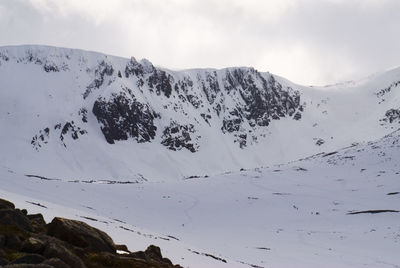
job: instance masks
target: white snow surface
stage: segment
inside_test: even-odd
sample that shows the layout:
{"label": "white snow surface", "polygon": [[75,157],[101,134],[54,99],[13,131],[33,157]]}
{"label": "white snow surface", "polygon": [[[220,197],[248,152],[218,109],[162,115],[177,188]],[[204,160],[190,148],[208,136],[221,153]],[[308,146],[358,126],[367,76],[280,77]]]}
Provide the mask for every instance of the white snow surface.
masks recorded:
{"label": "white snow surface", "polygon": [[[198,110],[176,99],[153,95],[144,87],[141,92],[135,82],[125,78],[117,79],[118,70],[123,71],[129,60],[88,51],[39,46],[0,47],[0,197],[11,201],[32,213],[41,212],[49,222],[55,215],[82,220],[109,233],[117,243],[126,243],[131,251],[142,250],[151,243],[160,246],[164,255],[186,267],[400,267],[400,213],[352,214],[347,213],[369,210],[400,210],[400,143],[399,122],[381,122],[388,110],[400,108],[400,68],[369,77],[361,81],[325,87],[303,87],[275,75],[277,82],[299,91],[304,108],[301,119],[284,118],[272,121],[268,127],[254,129],[258,140],[242,149],[235,143],[232,135],[220,131],[220,118],[213,116],[209,127],[199,115],[204,107]],[[172,119],[193,124],[201,136],[199,151],[192,153],[187,150],[171,151],[160,144],[160,131],[150,143],[138,143],[131,139],[108,145],[91,110],[97,96],[108,96],[125,86],[132,88],[139,100],[149,102],[156,111],[163,110],[162,118],[156,122],[160,127],[168,124]],[[75,140],[67,136],[63,143],[51,133],[46,143],[37,151],[31,144],[32,138],[45,128],[72,120],[89,133]],[[104,84],[85,99],[81,97],[96,75],[95,69],[102,60],[111,64],[115,70],[113,76],[106,76]],[[188,76],[194,79],[208,71],[224,74],[224,70],[202,69],[171,71],[164,69],[175,78]],[[162,107],[175,103],[185,108],[178,113]],[[88,109],[88,123],[83,123],[78,112],[82,108]],[[59,72],[44,72],[45,64],[58,67]],[[151,66],[147,60],[141,60],[143,66]],[[325,140],[321,146],[315,145],[319,139]],[[193,92],[202,98],[202,92]],[[272,74],[261,73],[266,78]]]}
{"label": "white snow surface", "polygon": [[[48,220],[57,215],[85,221],[109,233],[117,243],[126,243],[131,250],[140,250],[153,243],[161,246],[164,254],[185,267],[266,267],[399,267],[400,233],[400,214],[393,212],[373,214],[347,214],[353,212],[371,210],[391,210],[400,211],[400,135],[398,131],[378,141],[361,144],[329,154],[321,154],[287,164],[229,173],[209,177],[157,183],[123,184],[90,183],[61,180],[46,180],[26,176],[19,172],[2,167],[0,175],[2,182],[0,196],[14,202],[20,207],[28,208],[30,212],[41,212]],[[223,259],[226,263],[205,255],[199,255],[194,252],[211,255]]]}

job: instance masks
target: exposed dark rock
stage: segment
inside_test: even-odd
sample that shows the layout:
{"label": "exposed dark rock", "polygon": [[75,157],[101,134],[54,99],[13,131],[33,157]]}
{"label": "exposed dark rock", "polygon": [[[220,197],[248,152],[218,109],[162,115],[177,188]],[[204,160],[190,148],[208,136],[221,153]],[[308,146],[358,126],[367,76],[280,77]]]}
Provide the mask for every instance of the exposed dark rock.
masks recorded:
{"label": "exposed dark rock", "polygon": [[69,250],[60,244],[59,244],[55,242],[51,242],[49,243],[48,243],[43,253],[43,255],[47,258],[58,258],[70,266],[76,268],[84,268],[86,267],[82,260],[77,256],[74,254]]}
{"label": "exposed dark rock", "polygon": [[4,268],[55,268],[57,267],[50,266],[46,264],[12,264],[4,266]]}
{"label": "exposed dark rock", "polygon": [[391,124],[394,123],[399,123],[400,125],[400,109],[391,109],[387,111],[386,110],[385,116],[384,118],[379,121],[381,121],[387,123],[387,122]]}
{"label": "exposed dark rock", "polygon": [[23,242],[21,247],[21,251],[29,253],[42,253],[45,247],[45,243],[42,241],[36,238],[32,237],[30,237]]}
{"label": "exposed dark rock", "polygon": [[48,142],[50,131],[49,127],[39,131],[39,134],[36,135],[32,138],[31,143],[34,148],[38,151],[43,145],[48,143]]}
{"label": "exposed dark rock", "polygon": [[51,266],[57,268],[72,268],[72,267],[68,265],[64,262],[58,258],[50,258],[52,259],[45,260],[42,264],[50,265]]}
{"label": "exposed dark rock", "polygon": [[155,137],[157,128],[154,124],[154,120],[157,116],[150,108],[147,104],[140,103],[133,97],[121,91],[121,94],[115,95],[108,101],[101,98],[95,101],[92,111],[101,125],[101,129],[108,143],[112,144],[120,140],[126,140],[129,138],[134,138],[138,143],[148,142]]}
{"label": "exposed dark rock", "polygon": [[[0,235],[0,248],[4,246],[6,242],[6,238],[5,235],[1,234]],[[0,255],[1,257],[1,253]]]}
{"label": "exposed dark rock", "polygon": [[314,143],[318,146],[320,146],[324,144],[326,142],[322,139],[317,139],[316,143]]}
{"label": "exposed dark rock", "polygon": [[15,209],[15,205],[12,203],[6,200],[2,199],[0,199],[0,209]]}
{"label": "exposed dark rock", "polygon": [[172,88],[171,84],[173,83],[173,79],[171,75],[167,74],[165,71],[159,70],[154,68],[152,75],[148,78],[148,85],[150,89],[154,89],[155,88],[157,96],[158,94],[159,96],[161,92],[163,92],[165,96],[169,98],[171,94],[172,90]]}
{"label": "exposed dark rock", "polygon": [[174,121],[172,121],[169,126],[164,129],[161,143],[169,149],[175,151],[180,149],[185,148],[192,152],[196,152],[199,146],[198,147],[197,141],[199,138],[198,136],[192,137],[195,133],[194,127],[192,124],[186,125],[181,125]]}
{"label": "exposed dark rock", "polygon": [[31,224],[33,231],[37,233],[44,232],[45,232],[46,228],[46,224],[42,214],[33,214],[31,215],[27,215],[28,218]]}
{"label": "exposed dark rock", "polygon": [[22,246],[22,242],[23,238],[20,235],[16,234],[8,234],[6,237],[6,242],[5,246],[8,248],[16,250],[20,250],[21,246]]}
{"label": "exposed dark rock", "polygon": [[78,111],[78,115],[80,115],[82,119],[82,122],[86,123],[88,122],[87,115],[87,110],[86,108],[82,108]]}
{"label": "exposed dark rock", "polygon": [[11,264],[38,264],[42,263],[45,259],[44,257],[38,254],[27,254],[11,262]]}
{"label": "exposed dark rock", "polygon": [[32,227],[30,223],[28,218],[19,210],[15,209],[0,209],[0,224],[7,224],[12,223],[16,226],[26,231],[32,231]]}
{"label": "exposed dark rock", "polygon": [[59,66],[57,66],[53,63],[46,63],[43,65],[43,69],[47,72],[58,72],[60,71],[58,67]]}
{"label": "exposed dark rock", "polygon": [[138,62],[136,60],[133,56],[127,64],[125,68],[125,77],[128,78],[132,75],[137,76],[143,76],[145,70],[144,69],[142,65]]}
{"label": "exposed dark rock", "polygon": [[95,78],[87,88],[83,95],[84,100],[85,99],[90,95],[92,91],[99,88],[103,85],[105,79],[105,75],[110,76],[113,74],[114,70],[113,66],[103,60],[104,61],[101,61],[97,67],[94,72],[95,74]]}
{"label": "exposed dark rock", "polygon": [[4,266],[8,264],[9,263],[4,257],[0,257],[0,266]]}
{"label": "exposed dark rock", "polygon": [[60,139],[63,143],[66,148],[66,145],[64,141],[65,136],[69,133],[70,133],[71,137],[75,140],[79,138],[79,136],[86,134],[87,134],[87,131],[75,125],[74,121],[70,121],[72,122],[66,122],[62,128],[60,136]]}
{"label": "exposed dark rock", "polygon": [[395,88],[400,85],[400,81],[396,81],[394,82],[387,87],[380,90],[376,93],[374,94],[378,97],[380,98],[384,97],[387,94],[392,91],[393,88]]}

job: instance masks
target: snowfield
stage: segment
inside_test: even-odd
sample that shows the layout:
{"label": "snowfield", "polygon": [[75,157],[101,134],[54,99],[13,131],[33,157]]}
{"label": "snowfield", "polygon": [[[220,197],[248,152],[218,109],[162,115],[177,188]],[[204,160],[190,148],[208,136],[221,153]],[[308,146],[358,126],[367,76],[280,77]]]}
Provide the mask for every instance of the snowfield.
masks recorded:
{"label": "snowfield", "polygon": [[42,213],[48,222],[55,216],[78,219],[105,231],[118,243],[126,244],[131,251],[142,250],[150,244],[160,246],[164,255],[185,267],[254,267],[383,268],[400,266],[400,68],[374,75],[360,81],[326,87],[306,87],[294,84],[283,78],[249,68],[203,69],[176,71],[155,67],[146,60],[125,59],[86,51],[39,46],[0,47],[0,196],[33,213]]}
{"label": "snowfield", "polygon": [[47,180],[28,176],[12,170],[2,169],[2,179],[1,196],[14,202],[21,207],[28,207],[31,211],[43,213],[48,221],[56,214],[85,221],[107,232],[119,243],[126,243],[131,250],[138,250],[150,244],[158,244],[173,261],[188,267],[399,267],[400,233],[400,214],[396,212],[362,213],[383,210],[400,211],[400,133],[397,131],[378,141],[360,144],[353,147],[315,156],[287,164],[223,174],[205,178],[195,178],[170,182],[133,184],[111,184],[99,181],[87,182],[57,179]]}

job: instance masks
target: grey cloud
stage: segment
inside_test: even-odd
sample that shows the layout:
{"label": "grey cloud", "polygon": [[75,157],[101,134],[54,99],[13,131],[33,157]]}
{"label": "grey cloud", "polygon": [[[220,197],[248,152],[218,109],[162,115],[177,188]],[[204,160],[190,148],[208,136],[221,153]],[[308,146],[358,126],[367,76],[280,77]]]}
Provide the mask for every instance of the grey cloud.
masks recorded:
{"label": "grey cloud", "polygon": [[109,13],[99,14],[88,5],[80,6],[78,1],[66,11],[62,9],[65,2],[57,0],[46,10],[34,6],[35,1],[19,0],[3,0],[0,4],[2,12],[0,12],[0,45],[35,43],[94,50],[127,57],[133,55],[138,58],[146,57],[156,64],[172,68],[242,66],[254,66],[262,71],[270,71],[304,84],[316,83],[321,84],[362,77],[374,72],[400,64],[399,44],[400,2],[395,0],[369,1],[314,0],[279,1],[283,6],[275,6],[277,2],[250,0],[246,2],[236,1],[187,0],[110,1],[93,2],[103,5],[111,4]]}

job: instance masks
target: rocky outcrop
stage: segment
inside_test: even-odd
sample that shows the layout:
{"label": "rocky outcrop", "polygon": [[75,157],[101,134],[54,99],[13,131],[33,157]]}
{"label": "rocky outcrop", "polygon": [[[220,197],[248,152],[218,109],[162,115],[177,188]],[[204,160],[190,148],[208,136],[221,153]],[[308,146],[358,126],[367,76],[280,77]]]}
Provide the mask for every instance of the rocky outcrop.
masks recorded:
{"label": "rocky outcrop", "polygon": [[162,137],[162,141],[161,143],[169,149],[175,151],[184,148],[188,150],[193,153],[197,151],[198,147],[197,140],[200,138],[196,134],[193,124],[185,125],[181,125],[174,121],[172,121],[169,126],[164,129]]}
{"label": "rocky outcrop", "polygon": [[111,238],[105,233],[99,230],[94,228],[83,222],[72,220],[57,217],[47,226],[47,234],[62,240],[71,244],[78,247],[97,252],[106,252],[115,253],[116,249],[114,244]]}
{"label": "rocky outcrop", "polygon": [[[46,225],[41,214],[28,215],[26,210],[20,210],[15,208],[14,204],[6,200],[0,199],[0,266],[10,268],[95,268],[121,267],[144,268],[148,267],[157,268],[180,268],[181,266],[172,264],[170,260],[162,256],[160,248],[156,246],[151,245],[144,251],[130,253],[128,249],[125,245],[115,245],[112,239],[105,233],[83,222],[61,218],[54,218],[52,222]],[[117,248],[122,249],[129,254],[120,255],[116,253]]]}
{"label": "rocky outcrop", "polygon": [[379,121],[386,123],[391,123],[389,124],[396,123],[400,123],[400,109],[388,109],[390,110],[386,111],[384,118],[383,118]]}
{"label": "rocky outcrop", "polygon": [[101,125],[101,129],[108,143],[112,144],[116,141],[125,140],[129,138],[134,138],[139,143],[148,142],[155,138],[157,128],[154,123],[154,119],[158,116],[155,112],[150,109],[149,105],[141,103],[134,98],[134,96],[130,96],[124,92],[121,92],[121,94],[113,95],[111,99],[107,100],[103,98],[96,100],[93,107],[93,113],[97,118],[98,121]]}

